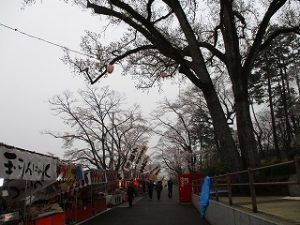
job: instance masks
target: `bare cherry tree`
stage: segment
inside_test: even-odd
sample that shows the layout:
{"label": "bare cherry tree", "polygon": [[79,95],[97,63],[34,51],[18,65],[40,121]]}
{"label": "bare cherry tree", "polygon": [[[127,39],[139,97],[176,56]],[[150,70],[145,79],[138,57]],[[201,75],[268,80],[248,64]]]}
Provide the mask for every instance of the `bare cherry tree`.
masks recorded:
{"label": "bare cherry tree", "polygon": [[[153,115],[153,119],[156,123],[156,128],[154,131],[161,137],[157,147],[160,151],[160,154],[163,159],[166,166],[170,169],[177,172],[181,172],[183,171],[194,172],[199,169],[210,165],[210,162],[203,162],[213,158],[216,165],[220,160],[225,161],[220,153],[218,143],[216,139],[212,121],[203,95],[200,89],[196,87],[187,87],[185,91],[173,102],[166,100],[160,104],[158,108]],[[222,79],[216,79],[215,82],[226,116],[228,124],[232,124],[234,116],[234,110],[232,102],[232,96],[224,85],[227,82]]]}
{"label": "bare cherry tree", "polygon": [[142,117],[137,106],[127,109],[122,109],[122,104],[125,99],[107,87],[100,90],[89,88],[79,91],[79,98],[75,98],[75,94],[67,93],[53,98],[50,102],[53,111],[57,113],[70,128],[68,131],[63,133],[47,132],[49,134],[64,141],[64,146],[67,150],[64,156],[70,160],[106,170],[121,170],[127,160],[129,153],[133,150],[136,145],[142,145],[146,146],[148,138],[149,129],[146,122]]}

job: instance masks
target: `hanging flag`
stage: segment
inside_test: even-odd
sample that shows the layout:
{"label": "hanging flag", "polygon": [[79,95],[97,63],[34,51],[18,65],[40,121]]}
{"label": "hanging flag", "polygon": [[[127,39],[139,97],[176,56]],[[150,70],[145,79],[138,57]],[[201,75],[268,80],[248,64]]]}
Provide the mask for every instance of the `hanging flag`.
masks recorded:
{"label": "hanging flag", "polygon": [[147,147],[145,146],[143,146],[139,148],[141,150],[139,150],[137,158],[135,163],[136,163],[137,167],[138,169],[141,163],[142,163],[143,159],[145,156],[146,150],[147,152]]}
{"label": "hanging flag", "polygon": [[136,157],[138,152],[138,148],[134,148],[131,152],[126,163],[125,162],[124,170],[127,171],[129,170],[133,162]]}
{"label": "hanging flag", "polygon": [[145,156],[140,167],[140,172],[143,173],[144,169],[146,166],[150,158],[148,155],[145,155]]}

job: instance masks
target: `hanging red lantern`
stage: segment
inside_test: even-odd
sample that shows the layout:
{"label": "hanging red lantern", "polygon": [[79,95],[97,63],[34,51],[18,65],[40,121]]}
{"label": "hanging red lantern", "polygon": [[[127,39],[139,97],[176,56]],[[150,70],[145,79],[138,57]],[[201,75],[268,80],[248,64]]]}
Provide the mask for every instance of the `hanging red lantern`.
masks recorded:
{"label": "hanging red lantern", "polygon": [[162,78],[167,77],[167,73],[163,71],[161,72],[160,72],[159,76]]}
{"label": "hanging red lantern", "polygon": [[110,64],[108,64],[106,69],[108,73],[112,73],[114,69],[114,65]]}

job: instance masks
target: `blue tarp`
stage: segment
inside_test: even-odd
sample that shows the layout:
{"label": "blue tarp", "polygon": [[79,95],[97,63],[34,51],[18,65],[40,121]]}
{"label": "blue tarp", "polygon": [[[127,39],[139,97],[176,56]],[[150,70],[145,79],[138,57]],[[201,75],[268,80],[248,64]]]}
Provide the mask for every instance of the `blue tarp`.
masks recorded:
{"label": "blue tarp", "polygon": [[201,217],[204,218],[206,209],[209,203],[210,190],[211,182],[211,178],[207,176],[204,179],[201,190],[199,202],[200,210]]}

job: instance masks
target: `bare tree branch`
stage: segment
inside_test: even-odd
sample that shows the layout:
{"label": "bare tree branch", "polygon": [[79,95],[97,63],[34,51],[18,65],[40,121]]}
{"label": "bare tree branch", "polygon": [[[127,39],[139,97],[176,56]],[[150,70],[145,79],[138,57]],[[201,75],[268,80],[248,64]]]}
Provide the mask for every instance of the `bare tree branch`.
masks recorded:
{"label": "bare tree branch", "polygon": [[299,35],[300,35],[300,26],[298,26],[296,27],[287,28],[285,27],[278,29],[275,30],[275,31],[268,35],[268,36],[264,42],[264,43],[261,44],[260,50],[263,50],[270,45],[271,42],[277,37],[282,34],[295,33]]}

